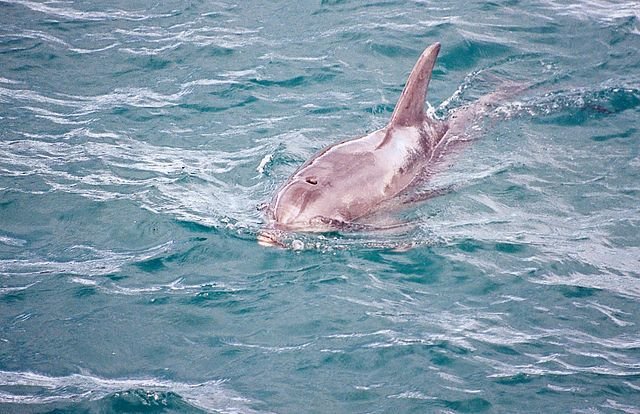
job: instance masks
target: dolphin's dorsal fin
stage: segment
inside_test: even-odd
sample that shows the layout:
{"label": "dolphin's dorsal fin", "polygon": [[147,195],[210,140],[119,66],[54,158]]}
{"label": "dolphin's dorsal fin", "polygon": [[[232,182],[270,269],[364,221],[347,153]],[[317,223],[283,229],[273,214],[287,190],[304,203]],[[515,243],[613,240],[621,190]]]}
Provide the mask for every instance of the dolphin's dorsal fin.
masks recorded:
{"label": "dolphin's dorsal fin", "polygon": [[419,125],[425,120],[425,105],[427,90],[435,63],[437,57],[440,50],[440,43],[434,43],[426,49],[421,55],[412,70],[410,74],[400,97],[396,105],[387,129],[387,131],[391,131],[395,127]]}

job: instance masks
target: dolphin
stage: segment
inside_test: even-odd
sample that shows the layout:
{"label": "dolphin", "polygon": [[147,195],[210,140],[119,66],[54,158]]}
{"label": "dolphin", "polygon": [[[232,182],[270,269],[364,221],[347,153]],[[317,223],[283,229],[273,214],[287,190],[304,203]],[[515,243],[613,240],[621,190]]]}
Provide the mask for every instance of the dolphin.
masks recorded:
{"label": "dolphin", "polygon": [[327,232],[362,228],[360,224],[408,189],[423,181],[424,176],[437,161],[445,148],[464,134],[464,127],[478,110],[477,105],[462,112],[455,113],[446,120],[435,119],[424,112],[427,90],[441,45],[435,42],[425,49],[413,68],[387,125],[365,136],[337,143],[321,150],[302,165],[280,188],[266,206],[267,227],[257,236],[260,244],[271,245],[278,242],[269,230],[304,232]]}

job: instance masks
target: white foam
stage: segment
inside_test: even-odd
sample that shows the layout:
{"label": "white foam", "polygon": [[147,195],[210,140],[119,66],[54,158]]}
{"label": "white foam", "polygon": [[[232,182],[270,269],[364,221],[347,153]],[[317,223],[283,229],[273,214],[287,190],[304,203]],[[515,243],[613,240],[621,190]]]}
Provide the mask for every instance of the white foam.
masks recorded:
{"label": "white foam", "polygon": [[46,3],[35,2],[26,0],[2,0],[2,2],[22,5],[34,11],[40,12],[49,15],[66,18],[74,20],[83,20],[96,21],[118,19],[139,21],[159,17],[169,17],[171,14],[155,15],[151,15],[120,10],[112,10],[108,12],[87,12],[78,10],[68,7],[53,7]]}
{"label": "white foam", "polygon": [[568,2],[561,0],[546,0],[546,6],[562,15],[569,15],[584,20],[594,19],[595,20],[609,23],[621,18],[634,17],[640,20],[640,8],[637,1],[584,0],[577,2]]}
{"label": "white foam", "polygon": [[[177,394],[189,404],[207,411],[213,411],[225,413],[255,413],[259,412],[249,406],[252,401],[227,388],[224,380],[215,380],[198,383],[185,383],[154,378],[139,378],[111,379],[85,374],[74,374],[56,377],[32,372],[22,372],[0,371],[0,384],[4,389],[0,394],[0,403],[43,404],[58,402],[70,402],[93,401],[98,400],[116,392],[141,389],[150,393],[159,392],[172,392]],[[13,386],[17,390],[10,390]]]}
{"label": "white foam", "polygon": [[27,289],[37,284],[38,283],[37,281],[24,286],[6,287],[0,288],[0,294],[8,294],[10,293],[22,291]]}
{"label": "white foam", "polygon": [[[62,273],[67,273],[80,276],[95,276],[109,274],[117,271],[123,266],[129,263],[147,260],[170,249],[174,242],[170,241],[146,250],[135,252],[116,252],[104,250],[97,250],[89,256],[94,256],[83,260],[56,261],[36,258],[24,259],[6,259],[0,260],[0,274],[11,275],[36,275]],[[79,278],[76,282],[81,283]]]}

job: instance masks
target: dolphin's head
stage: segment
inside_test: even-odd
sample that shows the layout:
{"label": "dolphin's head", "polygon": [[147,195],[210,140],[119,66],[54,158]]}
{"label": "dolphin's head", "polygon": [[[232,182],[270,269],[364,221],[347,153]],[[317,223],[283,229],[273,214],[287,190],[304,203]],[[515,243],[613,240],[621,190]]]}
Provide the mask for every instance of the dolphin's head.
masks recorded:
{"label": "dolphin's head", "polygon": [[[287,231],[324,232],[342,229],[369,212],[372,206],[377,204],[382,198],[383,186],[375,185],[383,172],[376,165],[374,154],[363,152],[362,148],[368,144],[362,144],[354,150],[360,151],[357,157],[353,156],[351,144],[345,144],[344,148],[339,145],[319,154],[304,165],[276,192],[266,212],[272,228]],[[385,132],[376,131],[377,141]]]}
{"label": "dolphin's head", "polygon": [[331,224],[344,219],[338,210],[340,205],[336,203],[336,198],[332,189],[332,183],[328,177],[319,178],[313,174],[295,175],[275,196],[269,208],[269,214],[277,228],[285,230],[320,231],[325,231],[330,228]]}
{"label": "dolphin's head", "polygon": [[287,239],[291,232],[325,232],[331,230],[331,220],[327,218],[331,213],[327,208],[330,204],[316,180],[312,178],[303,180],[299,177],[292,177],[275,195],[265,211],[268,222],[257,235],[257,240],[260,245],[271,247],[272,246],[297,249],[293,244],[289,245]]}

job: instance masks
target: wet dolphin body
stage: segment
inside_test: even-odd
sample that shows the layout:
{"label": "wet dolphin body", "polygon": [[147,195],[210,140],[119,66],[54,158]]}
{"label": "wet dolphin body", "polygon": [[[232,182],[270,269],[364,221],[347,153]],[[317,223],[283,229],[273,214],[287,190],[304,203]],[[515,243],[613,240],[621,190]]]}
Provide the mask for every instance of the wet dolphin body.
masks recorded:
{"label": "wet dolphin body", "polygon": [[[440,43],[434,43],[421,54],[408,79],[388,124],[383,128],[362,137],[335,144],[320,151],[300,167],[276,193],[266,209],[267,229],[310,232],[325,232],[352,228],[380,209],[388,201],[398,196],[419,181],[429,167],[435,162],[450,136],[461,134],[462,125],[468,116],[459,112],[445,121],[433,119],[425,113],[425,103],[427,90],[440,48]],[[274,238],[263,231],[258,238],[264,244],[271,244]]]}

